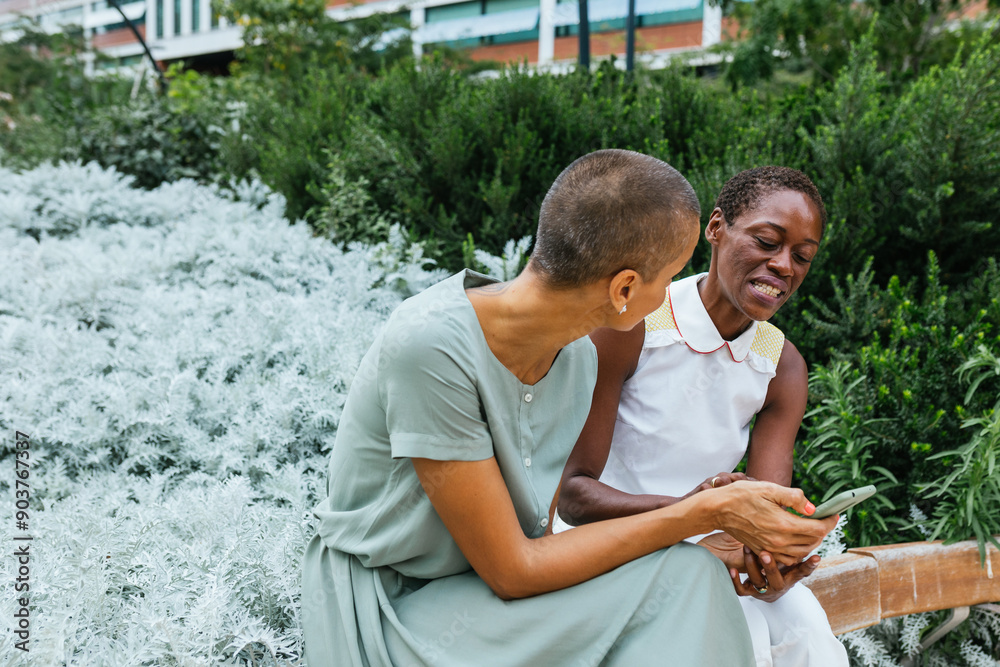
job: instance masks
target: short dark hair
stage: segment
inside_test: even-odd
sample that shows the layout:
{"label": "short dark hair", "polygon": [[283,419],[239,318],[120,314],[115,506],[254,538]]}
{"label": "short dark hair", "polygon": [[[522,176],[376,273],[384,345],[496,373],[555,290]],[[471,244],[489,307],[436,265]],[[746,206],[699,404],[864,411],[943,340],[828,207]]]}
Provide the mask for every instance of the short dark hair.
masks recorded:
{"label": "short dark hair", "polygon": [[549,190],[540,208],[538,229],[531,259],[533,267],[554,287],[578,287],[605,278],[625,269],[633,269],[645,280],[652,280],[667,263],[677,258],[690,231],[700,215],[700,204],[692,187],[678,171],[661,160],[631,151],[608,149],[594,152],[577,159],[559,175]]}
{"label": "short dark hair", "polygon": [[776,192],[789,190],[802,193],[814,203],[820,213],[821,223],[821,230],[825,232],[827,213],[822,199],[815,185],[807,175],[795,169],[777,166],[762,166],[742,171],[726,182],[716,201],[715,207],[720,209],[728,225],[732,225],[742,215],[755,209],[764,198]]}

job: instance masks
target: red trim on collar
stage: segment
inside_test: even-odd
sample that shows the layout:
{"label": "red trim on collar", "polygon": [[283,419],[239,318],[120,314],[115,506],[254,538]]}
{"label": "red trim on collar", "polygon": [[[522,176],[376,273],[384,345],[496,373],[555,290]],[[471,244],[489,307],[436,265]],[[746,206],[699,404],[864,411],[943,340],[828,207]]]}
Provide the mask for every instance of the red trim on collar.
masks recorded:
{"label": "red trim on collar", "polygon": [[[749,355],[749,349],[746,356],[741,360],[736,360],[728,341],[723,340],[723,344],[713,350],[707,352],[703,352],[692,347],[687,340],[680,328],[680,324],[673,307],[672,295],[669,293],[674,284],[672,281],[668,289],[668,302],[670,306],[671,315],[678,332],[686,346],[693,352],[704,355],[712,354],[725,346],[733,362],[738,363],[743,363]],[[697,293],[697,283],[695,289]],[[697,297],[700,298],[700,292]]]}

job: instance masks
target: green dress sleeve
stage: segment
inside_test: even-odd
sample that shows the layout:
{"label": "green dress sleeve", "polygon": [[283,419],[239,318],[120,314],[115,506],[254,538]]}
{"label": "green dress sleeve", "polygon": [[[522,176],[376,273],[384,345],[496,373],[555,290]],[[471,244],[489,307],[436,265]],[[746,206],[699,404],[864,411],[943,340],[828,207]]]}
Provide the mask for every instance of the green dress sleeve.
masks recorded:
{"label": "green dress sleeve", "polygon": [[493,441],[482,410],[475,372],[480,355],[471,344],[468,328],[457,326],[452,317],[442,315],[429,322],[420,323],[396,321],[393,328],[408,326],[408,331],[388,331],[386,339],[405,342],[382,348],[379,360],[379,397],[384,407],[392,458],[427,458],[437,460],[477,461],[493,457]]}

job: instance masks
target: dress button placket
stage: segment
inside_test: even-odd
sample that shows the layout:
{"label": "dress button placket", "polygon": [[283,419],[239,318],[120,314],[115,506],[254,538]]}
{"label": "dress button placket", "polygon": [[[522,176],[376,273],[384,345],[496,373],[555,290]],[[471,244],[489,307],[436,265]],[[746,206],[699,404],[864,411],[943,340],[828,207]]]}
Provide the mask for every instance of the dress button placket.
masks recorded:
{"label": "dress button placket", "polygon": [[[533,399],[533,394],[526,391],[523,395],[523,399],[525,402],[530,404]],[[527,469],[531,467],[531,459],[529,455],[523,459],[524,465]]]}
{"label": "dress button placket", "polygon": [[[525,392],[523,395],[523,399],[525,403],[531,403],[533,396],[531,392]],[[524,467],[530,468],[531,464],[531,460],[530,456],[523,458]]]}

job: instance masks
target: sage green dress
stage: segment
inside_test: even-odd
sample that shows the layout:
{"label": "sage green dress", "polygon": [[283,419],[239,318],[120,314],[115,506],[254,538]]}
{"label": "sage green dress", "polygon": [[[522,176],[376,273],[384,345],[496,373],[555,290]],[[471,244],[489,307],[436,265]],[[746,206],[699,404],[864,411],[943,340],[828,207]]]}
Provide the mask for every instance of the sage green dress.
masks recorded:
{"label": "sage green dress", "polygon": [[[495,359],[464,289],[492,282],[484,276],[463,271],[403,303],[393,314],[362,362],[347,399],[331,459],[327,498],[314,510],[319,526],[304,555],[302,618],[308,667],[391,666],[573,666],[619,665],[726,666],[752,665],[752,649],[744,617],[724,566],[704,548],[683,543],[636,560],[580,585],[526,599],[503,601],[477,576],[434,510],[415,473],[410,456],[449,461],[497,459],[524,534],[535,539],[545,532],[549,506],[566,460],[587,418],[596,376],[596,352],[587,337],[562,348],[546,377],[527,386]],[[429,487],[447,482],[447,468]]]}

